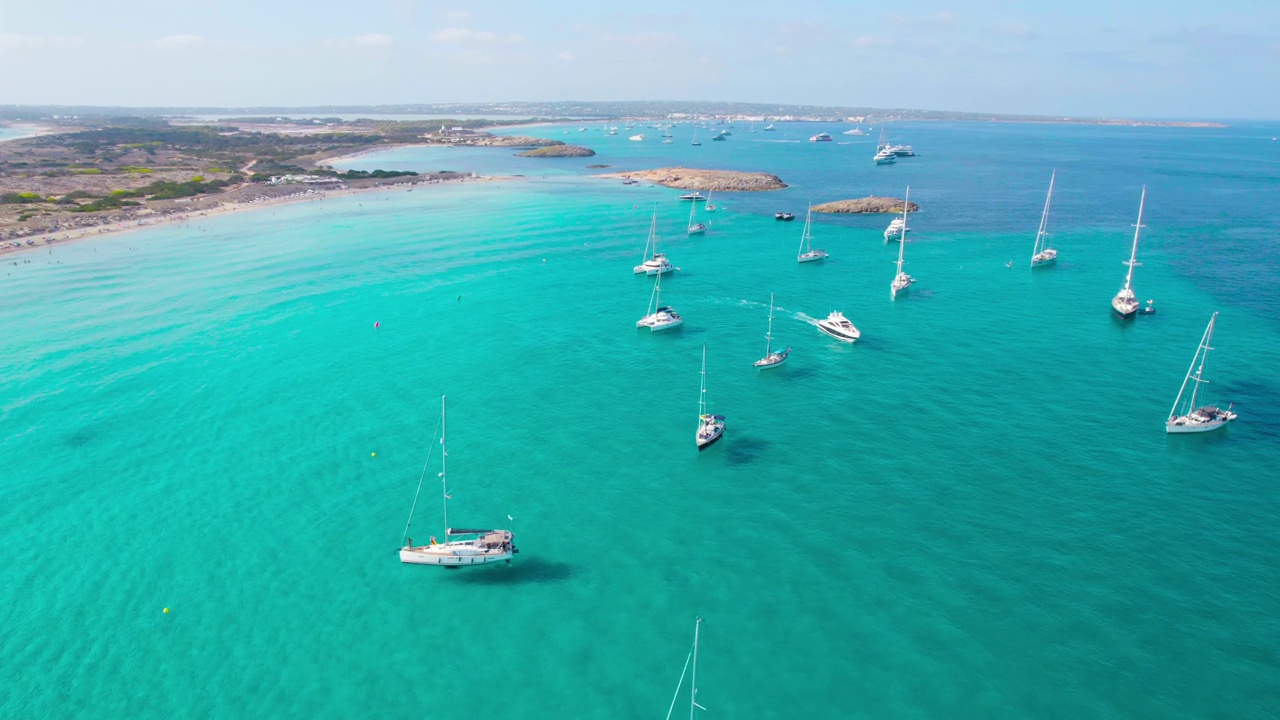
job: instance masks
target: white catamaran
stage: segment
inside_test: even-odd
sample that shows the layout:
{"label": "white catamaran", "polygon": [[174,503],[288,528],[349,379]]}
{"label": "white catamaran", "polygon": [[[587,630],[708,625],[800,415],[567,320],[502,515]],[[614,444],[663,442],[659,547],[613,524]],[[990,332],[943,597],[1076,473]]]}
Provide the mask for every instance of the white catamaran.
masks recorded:
{"label": "white catamaran", "polygon": [[675,706],[680,694],[685,676],[689,671],[692,660],[692,669],[690,703],[690,720],[696,720],[696,710],[707,710],[697,702],[697,689],[696,678],[700,631],[701,617],[695,619],[695,636],[693,646],[686,658],[686,662],[669,708],[667,720],[671,720]]}
{"label": "white catamaran", "polygon": [[655,208],[644,252],[645,256],[642,263],[633,268],[633,274],[659,275],[672,272],[676,269],[670,262],[663,253],[658,252],[656,248],[657,241],[656,228],[656,206]]}
{"label": "white catamaran", "polygon": [[1201,384],[1209,382],[1204,379],[1204,368],[1208,352],[1213,349],[1210,345],[1217,315],[1216,311],[1212,316],[1197,349],[1166,423],[1166,432],[1172,434],[1208,432],[1224,426],[1237,418],[1237,414],[1231,411],[1231,406],[1224,410],[1214,406],[1197,406]]}
{"label": "white catamaran", "polygon": [[637,329],[647,327],[653,332],[658,332],[673,329],[683,324],[683,320],[679,313],[672,307],[661,305],[660,294],[661,274],[656,274],[655,279],[655,286],[645,316],[636,322]]}
{"label": "white catamaran", "polygon": [[[442,482],[443,512],[445,531],[444,543],[440,543],[432,536],[428,545],[414,546],[408,534],[418,497],[417,493],[404,533],[404,546],[399,549],[400,560],[404,563],[434,565],[454,568],[488,564],[504,561],[509,562],[519,550],[514,546],[514,534],[507,530],[469,529],[450,528],[448,522],[447,505],[450,498],[447,487],[446,465],[447,461],[445,396],[441,397],[440,445],[442,453],[440,477]],[[429,454],[418,488],[419,495],[430,459]]]}
{"label": "white catamaran", "polygon": [[1142,192],[1139,213],[1134,236],[1130,259],[1125,263],[1129,268],[1124,284],[1111,303],[1113,310],[1121,320],[1133,319],[1138,311],[1139,303],[1132,289],[1133,268],[1141,264],[1136,261],[1136,255],[1142,223],[1142,217],[1145,204],[1145,197],[1146,189],[1144,185]]}
{"label": "white catamaran", "polygon": [[825,250],[812,248],[811,243],[811,223],[812,205],[810,204],[808,210],[797,257],[797,263],[805,263],[819,261],[823,260],[829,256]]}
{"label": "white catamaran", "polygon": [[1058,251],[1047,246],[1047,221],[1049,214],[1054,183],[1056,176],[1056,169],[1051,175],[1051,180],[1046,198],[1031,260],[1031,268],[1053,264],[1057,259]]}
{"label": "white catamaran", "polygon": [[907,186],[904,201],[901,230],[901,235],[899,239],[899,254],[896,264],[896,273],[891,285],[891,299],[895,299],[898,295],[909,291],[911,284],[915,282],[914,278],[903,271],[905,244],[905,236],[909,202],[909,186]]}
{"label": "white catamaran", "polygon": [[723,436],[725,429],[725,415],[709,414],[706,396],[706,347],[704,343],[703,351],[699,405],[699,421],[695,439],[699,451],[703,450],[716,442]]}
{"label": "white catamaran", "polygon": [[768,327],[766,338],[766,352],[764,357],[758,360],[753,363],[755,367],[763,369],[777,367],[785,363],[789,356],[790,348],[780,351],[774,351],[771,349],[772,335],[772,326],[774,310],[774,296],[771,292]]}

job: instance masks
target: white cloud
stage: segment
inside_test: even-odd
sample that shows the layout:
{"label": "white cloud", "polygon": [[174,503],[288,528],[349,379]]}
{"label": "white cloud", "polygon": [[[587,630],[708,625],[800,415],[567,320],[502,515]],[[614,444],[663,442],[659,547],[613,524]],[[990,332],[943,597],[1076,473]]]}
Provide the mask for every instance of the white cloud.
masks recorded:
{"label": "white cloud", "polygon": [[1031,27],[1025,23],[1013,21],[998,23],[992,29],[995,33],[1008,36],[1017,37],[1024,37],[1031,36],[1033,32]]}
{"label": "white cloud", "polygon": [[567,51],[562,51],[556,55],[556,58],[562,61],[568,62],[573,60],[572,54]]}
{"label": "white cloud", "polygon": [[955,14],[949,11],[942,11],[930,16],[910,16],[902,14],[893,14],[888,17],[889,21],[894,24],[904,26],[950,26],[955,24],[958,18]]}
{"label": "white cloud", "polygon": [[162,48],[177,48],[198,46],[204,44],[204,39],[199,36],[191,34],[178,34],[163,37],[156,41],[155,45]]}
{"label": "white cloud", "polygon": [[878,36],[862,35],[854,38],[852,43],[855,47],[866,48],[878,48],[889,47],[894,44],[892,38]]}
{"label": "white cloud", "polygon": [[369,33],[356,36],[353,40],[354,44],[364,46],[388,46],[394,43],[394,38],[386,34],[374,33]]}
{"label": "white cloud", "polygon": [[522,42],[526,39],[522,35],[515,33],[505,35],[486,31],[479,31],[457,27],[451,27],[439,31],[429,36],[430,40],[440,43],[473,44],[514,44]]}
{"label": "white cloud", "polygon": [[27,49],[40,48],[65,48],[83,45],[84,41],[83,37],[59,36],[37,36],[6,33],[0,33],[0,49],[7,48],[23,48]]}
{"label": "white cloud", "polygon": [[328,38],[323,41],[324,45],[330,47],[349,48],[354,46],[367,47],[389,47],[394,44],[394,38],[389,35],[378,33],[368,33],[345,38]]}

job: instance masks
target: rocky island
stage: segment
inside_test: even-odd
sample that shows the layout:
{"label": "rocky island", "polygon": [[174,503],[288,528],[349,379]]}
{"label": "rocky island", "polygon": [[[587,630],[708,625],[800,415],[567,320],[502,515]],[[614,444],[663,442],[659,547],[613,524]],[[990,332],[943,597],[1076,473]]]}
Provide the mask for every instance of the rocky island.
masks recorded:
{"label": "rocky island", "polygon": [[[835,201],[812,206],[812,210],[815,212],[828,213],[903,213],[903,200],[888,197],[869,196],[865,198]],[[919,210],[918,203],[910,202],[908,212],[915,212]]]}
{"label": "rocky island", "polygon": [[713,192],[755,192],[782,189],[788,186],[778,177],[769,173],[694,169],[677,167],[619,173],[601,174],[596,177],[643,180],[676,189],[709,191]]}
{"label": "rocky island", "polygon": [[590,157],[596,154],[594,150],[581,146],[562,144],[557,144],[533,149],[517,153],[516,157],[550,157],[554,158],[575,157]]}

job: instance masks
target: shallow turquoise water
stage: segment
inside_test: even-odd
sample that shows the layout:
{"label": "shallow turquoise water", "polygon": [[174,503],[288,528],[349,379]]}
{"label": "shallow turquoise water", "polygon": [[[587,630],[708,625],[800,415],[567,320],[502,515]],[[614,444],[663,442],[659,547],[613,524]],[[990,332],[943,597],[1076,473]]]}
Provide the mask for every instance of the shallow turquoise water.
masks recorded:
{"label": "shallow turquoise water", "polygon": [[[1267,718],[1280,706],[1280,501],[1274,485],[1280,446],[1280,347],[1276,129],[1254,125],[1217,131],[917,123],[890,130],[922,156],[873,169],[867,145],[802,142],[822,126],[786,126],[766,144],[740,126],[726,144],[592,143],[598,158],[538,163],[495,150],[409,150],[352,164],[529,175],[528,179],[325,199],[70,245],[4,267],[0,454],[0,628],[0,717],[662,717],[679,674],[696,614],[705,617],[699,700],[717,717]],[[523,552],[512,566],[451,573],[397,563],[395,551],[446,392],[450,395],[451,520],[457,525],[513,525]],[[670,190],[583,178],[591,161],[621,168],[676,164],[772,170],[794,186],[770,195],[726,195],[705,238],[681,237],[688,210]],[[919,282],[904,301],[887,298],[896,249],[880,239],[887,217],[819,218],[814,235],[833,257],[820,267],[793,263],[802,223],[775,223],[772,212],[841,197],[897,193],[907,181],[924,210],[913,219],[906,260]],[[1242,419],[1218,436],[1166,438],[1161,424],[1212,311],[1221,311],[1210,368],[1213,398],[1235,402]],[[687,317],[682,331],[657,337],[636,332],[651,286],[633,275],[656,202],[664,248],[680,268],[663,295]],[[1109,318],[1143,181],[1151,187],[1136,287],[1160,312],[1125,326]],[[693,450],[699,362],[706,341],[712,405],[729,418],[727,439],[702,455]],[[1061,265],[1032,274],[1024,268],[1051,167],[1059,170],[1052,227]],[[776,338],[794,351],[784,369],[758,373],[769,292],[777,292]],[[865,333],[855,347],[828,340],[808,323],[841,308]],[[429,479],[411,535],[440,534],[438,497]]]}

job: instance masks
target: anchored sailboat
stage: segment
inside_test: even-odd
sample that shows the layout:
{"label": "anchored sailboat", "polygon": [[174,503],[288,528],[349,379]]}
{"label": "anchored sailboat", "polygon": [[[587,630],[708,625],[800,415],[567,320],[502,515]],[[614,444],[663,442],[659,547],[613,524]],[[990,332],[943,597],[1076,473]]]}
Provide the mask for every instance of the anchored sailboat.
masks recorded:
{"label": "anchored sailboat", "polygon": [[803,231],[797,258],[797,263],[805,263],[819,261],[823,260],[829,256],[827,252],[821,249],[815,249],[811,247],[811,221],[812,205],[810,204],[806,216],[806,220]]}
{"label": "anchored sailboat", "polygon": [[891,299],[895,299],[898,295],[909,291],[911,284],[915,282],[914,278],[903,271],[906,226],[909,203],[909,186],[907,186],[903,209],[901,232],[899,240],[899,254],[896,264],[897,269],[896,274],[891,284]]}
{"label": "anchored sailboat", "polygon": [[779,366],[786,362],[790,351],[789,347],[782,351],[772,351],[771,347],[772,337],[772,326],[774,310],[774,295],[771,293],[768,327],[766,338],[766,352],[764,357],[758,360],[753,363],[755,367],[763,369],[775,367]]}
{"label": "anchored sailboat", "polygon": [[657,242],[656,227],[656,204],[645,248],[645,257],[641,264],[633,268],[633,274],[659,275],[671,272],[676,269],[669,261],[664,254],[657,251],[656,246]]}
{"label": "anchored sailboat", "polygon": [[658,332],[673,329],[683,324],[683,320],[681,316],[674,308],[661,305],[660,296],[661,273],[655,275],[655,285],[645,316],[636,322],[637,328],[647,327],[653,332]]}
{"label": "anchored sailboat", "polygon": [[1170,434],[1195,433],[1211,431],[1224,426],[1237,418],[1237,414],[1231,411],[1231,406],[1224,410],[1214,406],[1197,406],[1201,384],[1209,382],[1204,379],[1204,368],[1208,352],[1213,349],[1210,344],[1218,312],[1212,316],[1197,349],[1166,423],[1166,431]]}
{"label": "anchored sailboat", "polygon": [[705,224],[699,222],[695,223],[694,220],[698,204],[696,201],[690,204],[690,212],[688,228],[688,235],[703,234],[707,231],[707,227]]}
{"label": "anchored sailboat", "polygon": [[[453,568],[487,564],[503,561],[509,562],[519,550],[515,548],[513,532],[506,530],[469,529],[450,528],[448,522],[447,505],[450,498],[447,487],[446,398],[441,397],[440,445],[442,453],[440,477],[442,482],[443,514],[445,530],[445,542],[439,543],[434,536],[427,545],[414,546],[408,534],[417,500],[417,494],[405,529],[404,546],[399,549],[400,560],[405,563],[435,565]],[[430,459],[429,454],[418,488],[419,495]],[[462,537],[467,539],[450,540],[454,537]]]}
{"label": "anchored sailboat", "polygon": [[1121,320],[1128,320],[1135,316],[1139,308],[1139,303],[1132,289],[1133,268],[1141,264],[1136,261],[1136,255],[1142,223],[1142,217],[1145,204],[1146,189],[1144,185],[1142,192],[1138,220],[1135,226],[1135,231],[1130,259],[1125,263],[1129,268],[1124,285],[1111,302],[1113,310]]}
{"label": "anchored sailboat", "polygon": [[704,343],[701,374],[701,382],[699,404],[699,423],[696,436],[697,449],[702,450],[718,441],[723,436],[725,429],[725,417],[721,415],[709,414],[706,396],[706,347]]}
{"label": "anchored sailboat", "polygon": [[1054,263],[1058,255],[1058,250],[1047,247],[1047,219],[1049,214],[1054,183],[1056,176],[1056,169],[1051,175],[1051,180],[1042,215],[1031,260],[1031,267],[1034,268]]}

